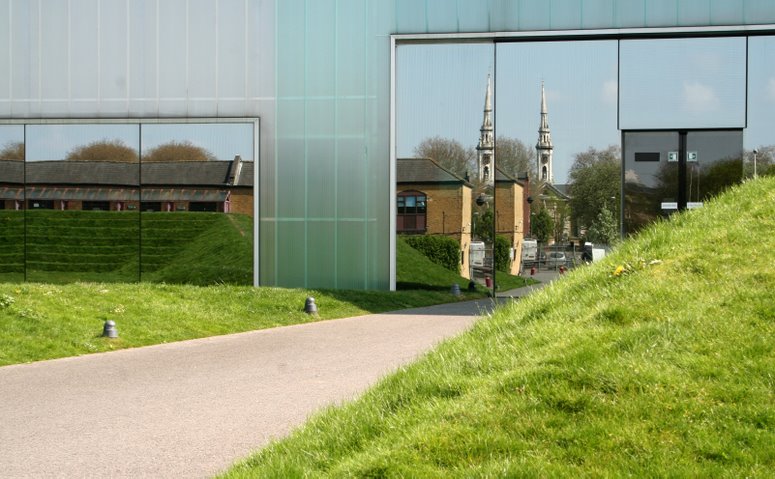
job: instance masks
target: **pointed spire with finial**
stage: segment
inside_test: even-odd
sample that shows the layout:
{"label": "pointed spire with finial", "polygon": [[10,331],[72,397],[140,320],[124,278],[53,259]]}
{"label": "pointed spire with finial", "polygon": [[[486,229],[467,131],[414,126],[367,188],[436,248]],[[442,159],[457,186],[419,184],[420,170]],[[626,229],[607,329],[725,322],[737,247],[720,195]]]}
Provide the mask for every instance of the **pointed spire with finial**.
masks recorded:
{"label": "pointed spire with finial", "polygon": [[492,185],[494,177],[493,173],[495,152],[494,149],[494,132],[492,116],[492,88],[490,75],[488,75],[483,116],[483,122],[480,131],[480,136],[477,148],[478,158],[478,167],[479,179],[487,185]]}
{"label": "pointed spire with finial", "polygon": [[548,112],[544,84],[542,80],[541,89],[541,102],[540,125],[538,131],[538,141],[536,145],[537,155],[536,154],[537,165],[537,169],[540,181],[545,181],[549,183],[553,183],[552,159],[553,148],[550,131],[548,123]]}

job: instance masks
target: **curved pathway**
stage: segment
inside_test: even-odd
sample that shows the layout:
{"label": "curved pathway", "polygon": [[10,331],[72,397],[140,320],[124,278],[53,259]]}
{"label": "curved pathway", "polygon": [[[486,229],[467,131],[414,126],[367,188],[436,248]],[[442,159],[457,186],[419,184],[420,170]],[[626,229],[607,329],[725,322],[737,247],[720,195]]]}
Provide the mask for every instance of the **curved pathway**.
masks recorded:
{"label": "curved pathway", "polygon": [[[494,304],[489,299],[306,324],[0,368],[0,475],[4,477],[205,477],[214,475],[273,439],[283,436],[323,406],[351,399],[388,373],[418,357],[444,339],[466,330]],[[504,294],[513,298],[530,292],[530,287]]]}

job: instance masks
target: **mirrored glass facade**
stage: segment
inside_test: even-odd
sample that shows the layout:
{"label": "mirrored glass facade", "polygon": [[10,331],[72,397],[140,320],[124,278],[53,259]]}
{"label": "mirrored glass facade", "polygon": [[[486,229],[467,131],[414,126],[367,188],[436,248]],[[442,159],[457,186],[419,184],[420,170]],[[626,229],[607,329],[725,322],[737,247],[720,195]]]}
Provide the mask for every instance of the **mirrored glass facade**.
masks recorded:
{"label": "mirrored glass facade", "polygon": [[123,282],[145,281],[198,284],[253,284],[255,151],[257,123],[243,120],[222,121],[133,123],[127,122],[59,122],[0,125],[2,181],[0,185],[3,253],[2,278],[56,283],[78,281]]}
{"label": "mirrored glass facade", "polygon": [[391,284],[391,239],[394,228],[395,197],[392,186],[396,169],[391,163],[391,34],[462,34],[474,32],[513,32],[517,35],[543,31],[608,29],[678,28],[773,25],[775,13],[771,0],[628,1],[602,0],[203,0],[86,0],[75,2],[29,2],[21,0],[0,0],[0,41],[0,64],[9,66],[0,72],[0,119],[129,118],[249,117],[262,119],[260,144],[259,259],[261,284],[353,288],[388,288]]}

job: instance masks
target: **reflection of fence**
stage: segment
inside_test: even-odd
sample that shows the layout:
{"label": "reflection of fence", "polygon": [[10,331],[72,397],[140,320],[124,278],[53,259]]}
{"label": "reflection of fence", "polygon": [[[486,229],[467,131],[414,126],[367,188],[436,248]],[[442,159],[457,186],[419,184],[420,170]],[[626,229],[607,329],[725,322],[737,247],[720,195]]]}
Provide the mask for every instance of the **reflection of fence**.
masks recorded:
{"label": "reflection of fence", "polygon": [[536,259],[533,261],[523,260],[521,267],[522,271],[529,270],[533,268],[537,271],[544,270],[550,270],[557,271],[562,268],[566,269],[571,269],[585,262],[583,249],[576,243],[570,242],[568,243],[545,245],[539,244],[537,248]]}

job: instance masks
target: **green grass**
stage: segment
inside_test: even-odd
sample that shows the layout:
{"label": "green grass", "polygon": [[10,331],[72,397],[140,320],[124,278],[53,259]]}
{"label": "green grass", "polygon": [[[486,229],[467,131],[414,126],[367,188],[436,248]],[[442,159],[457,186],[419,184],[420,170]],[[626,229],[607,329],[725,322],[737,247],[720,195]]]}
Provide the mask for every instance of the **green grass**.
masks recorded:
{"label": "green grass", "polygon": [[[4,365],[70,356],[301,323],[310,321],[360,315],[483,297],[483,289],[472,293],[465,292],[457,299],[449,293],[450,276],[430,262],[422,263],[424,256],[408,247],[398,253],[399,281],[405,279],[406,263],[421,263],[424,268],[413,273],[412,279],[422,282],[428,288],[394,292],[322,291],[225,285],[209,286],[108,282],[121,279],[109,273],[78,273],[79,277],[95,282],[73,282],[73,272],[47,272],[43,276],[53,282],[45,283],[0,283],[0,366]],[[187,247],[174,263],[189,264],[194,273],[201,271],[202,263],[188,262],[188,255],[211,253],[207,248],[222,247],[231,241],[248,241],[241,234],[221,234],[217,239],[209,234],[218,229],[219,223],[214,221],[209,229]],[[115,340],[100,337],[106,319],[115,320],[121,336]],[[245,259],[227,253],[222,261],[223,267],[212,274],[222,275]],[[169,266],[153,273],[158,278],[185,278],[183,269]],[[303,313],[305,298],[315,296],[320,315],[315,319]],[[244,218],[229,219],[219,215],[225,219],[244,230],[250,225]]]}
{"label": "green grass", "polygon": [[[396,242],[397,266],[397,289],[401,290],[412,289],[443,291],[449,291],[452,285],[456,283],[462,290],[467,288],[469,280],[452,271],[435,264],[420,252],[407,244],[399,235]],[[537,283],[534,279],[510,275],[505,272],[498,271],[496,277],[499,291],[504,291]],[[486,290],[481,286],[477,286],[477,291],[484,294]]]}
{"label": "green grass", "polygon": [[275,443],[233,468],[225,477],[466,477],[772,477],[775,461],[775,179],[761,179],[738,187],[705,206],[649,228],[636,238],[625,242],[602,262],[577,269],[532,296],[498,309],[493,316],[479,322],[472,331],[445,343],[418,362],[384,379],[357,401],[322,412],[288,438]]}

